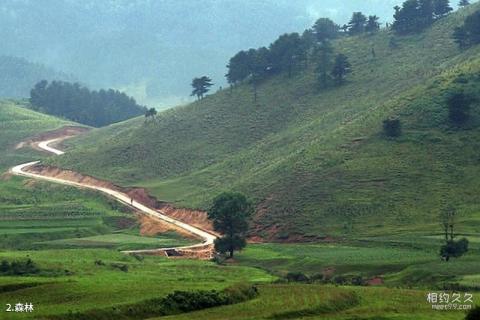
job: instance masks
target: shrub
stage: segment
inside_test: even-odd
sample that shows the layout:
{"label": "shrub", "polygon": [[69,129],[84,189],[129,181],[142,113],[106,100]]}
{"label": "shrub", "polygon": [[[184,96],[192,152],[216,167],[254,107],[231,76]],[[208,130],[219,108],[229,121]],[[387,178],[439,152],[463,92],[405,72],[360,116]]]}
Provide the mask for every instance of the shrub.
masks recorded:
{"label": "shrub", "polygon": [[451,123],[455,125],[460,126],[466,123],[470,117],[469,110],[470,112],[470,105],[472,101],[470,97],[466,96],[463,92],[454,92],[449,94],[447,98],[447,103],[449,115],[449,119]]}
{"label": "shrub", "polygon": [[167,314],[172,314],[197,310],[228,304],[228,297],[225,293],[213,290],[209,291],[196,291],[192,292],[186,291],[176,291],[166,296],[162,301],[163,310]]}
{"label": "shrub", "polygon": [[384,134],[388,137],[399,137],[401,134],[401,123],[399,119],[387,119],[383,121],[383,128]]}
{"label": "shrub", "polygon": [[447,241],[447,243],[441,247],[440,252],[441,257],[445,258],[446,261],[448,261],[450,257],[459,257],[463,255],[468,251],[468,247],[469,243],[467,239],[463,238],[457,241],[453,240],[451,240]]}
{"label": "shrub", "polygon": [[287,281],[292,282],[307,282],[310,280],[308,276],[300,272],[291,272],[286,275],[286,277]]}
{"label": "shrub", "polygon": [[30,259],[23,261],[14,261],[10,263],[4,259],[0,264],[0,274],[7,275],[26,275],[37,274],[41,271],[36,264]]}

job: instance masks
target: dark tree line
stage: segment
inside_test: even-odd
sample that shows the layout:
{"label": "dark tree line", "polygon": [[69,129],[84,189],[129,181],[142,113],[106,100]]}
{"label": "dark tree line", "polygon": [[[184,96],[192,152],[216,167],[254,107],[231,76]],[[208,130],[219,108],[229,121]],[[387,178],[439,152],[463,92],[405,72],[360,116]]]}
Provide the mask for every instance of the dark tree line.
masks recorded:
{"label": "dark tree line", "polygon": [[392,28],[396,33],[402,35],[420,32],[429,26],[436,20],[445,16],[453,10],[448,0],[407,0],[400,6],[395,6],[394,20]]}
{"label": "dark tree line", "polygon": [[106,90],[92,91],[84,87],[77,83],[73,83],[58,81],[53,81],[50,83],[44,79],[36,84],[30,93],[30,102],[32,109],[88,125],[98,127],[125,120],[145,113],[146,108],[138,105],[134,99],[121,92],[112,89]]}
{"label": "dark tree line", "polygon": [[464,49],[480,43],[480,11],[476,11],[465,19],[464,25],[456,28],[453,34],[454,39],[461,49]]}

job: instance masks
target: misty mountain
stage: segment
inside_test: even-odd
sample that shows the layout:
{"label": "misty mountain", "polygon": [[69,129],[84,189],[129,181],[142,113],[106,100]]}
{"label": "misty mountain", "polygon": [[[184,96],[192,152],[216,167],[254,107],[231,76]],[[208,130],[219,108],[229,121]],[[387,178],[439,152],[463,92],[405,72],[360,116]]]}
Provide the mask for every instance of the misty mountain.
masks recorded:
{"label": "misty mountain", "polygon": [[382,22],[391,19],[394,5],[402,2],[397,0],[340,1],[328,0],[301,0],[297,1],[277,0],[252,0],[244,1],[222,0],[191,1],[187,0],[85,1],[63,0],[49,0],[43,1],[23,0],[3,2],[0,6],[0,35],[3,41],[0,53],[24,57],[29,60],[49,65],[68,73],[75,74],[78,79],[93,88],[114,87],[132,95],[141,103],[148,103],[153,106],[169,106],[187,101],[189,97],[191,80],[194,76],[210,75],[217,87],[224,85],[225,66],[229,58],[239,50],[272,42],[280,33],[296,31],[300,32],[311,25],[319,16],[329,16],[338,23],[346,23],[353,11],[362,11],[367,14],[376,14],[381,17]]}
{"label": "misty mountain", "polygon": [[0,56],[0,97],[7,98],[24,98],[29,96],[29,92],[37,82],[43,79],[50,80],[58,79],[59,80],[74,80],[73,76],[62,73],[39,63],[33,63],[21,58],[9,56]]}

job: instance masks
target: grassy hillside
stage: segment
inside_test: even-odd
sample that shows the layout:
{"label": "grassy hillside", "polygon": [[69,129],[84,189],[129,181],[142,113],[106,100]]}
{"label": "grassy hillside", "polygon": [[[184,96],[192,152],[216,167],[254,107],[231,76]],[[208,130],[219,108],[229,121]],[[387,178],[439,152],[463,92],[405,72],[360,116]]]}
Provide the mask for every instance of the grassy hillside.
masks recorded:
{"label": "grassy hillside", "polygon": [[11,166],[25,162],[35,160],[46,155],[32,150],[30,148],[26,148],[15,150],[15,146],[20,142],[27,138],[34,136],[42,132],[53,130],[72,123],[58,118],[33,111],[28,109],[20,102],[9,100],[0,101],[0,172],[3,172]]}
{"label": "grassy hillside", "polygon": [[[349,57],[354,71],[344,86],[321,91],[317,89],[313,68],[289,78],[280,75],[260,85],[258,102],[253,104],[251,88],[247,83],[232,90],[223,90],[198,102],[161,113],[156,124],[146,124],[139,118],[98,130],[72,141],[69,155],[54,159],[50,163],[111,180],[122,184],[148,187],[157,197],[185,206],[205,208],[214,195],[225,189],[239,190],[252,197],[258,206],[255,222],[257,234],[266,238],[378,235],[411,232],[437,232],[439,223],[435,220],[442,198],[458,205],[462,222],[459,231],[466,234],[480,231],[480,207],[478,200],[480,169],[478,165],[480,107],[477,102],[472,109],[473,117],[466,130],[454,130],[448,123],[444,95],[452,86],[461,87],[476,96],[479,88],[480,47],[461,52],[450,38],[453,28],[461,24],[467,14],[479,9],[480,5],[475,4],[436,22],[431,28],[418,35],[397,38],[398,48],[390,48],[391,33],[383,31],[378,34],[344,38],[335,42],[335,48]],[[397,139],[386,139],[381,132],[382,121],[392,115],[402,120],[404,135]],[[370,55],[373,47],[377,57]]]}

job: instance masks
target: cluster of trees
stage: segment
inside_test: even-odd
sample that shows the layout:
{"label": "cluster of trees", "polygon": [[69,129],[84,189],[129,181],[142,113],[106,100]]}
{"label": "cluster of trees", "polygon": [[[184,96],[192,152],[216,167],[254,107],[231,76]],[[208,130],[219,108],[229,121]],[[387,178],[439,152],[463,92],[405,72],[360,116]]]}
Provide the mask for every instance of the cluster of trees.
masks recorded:
{"label": "cluster of trees", "polygon": [[30,93],[30,102],[32,109],[71,120],[88,125],[98,127],[125,120],[129,118],[143,114],[146,108],[138,105],[134,99],[121,92],[112,89],[106,90],[92,91],[84,87],[77,83],[72,83],[60,81],[54,81],[50,82],[43,80],[36,84]]}
{"label": "cluster of trees", "polygon": [[[346,56],[340,53],[336,55],[329,41],[336,38],[341,34],[341,28],[331,20],[327,18],[319,18],[313,27],[304,31],[302,35],[295,33],[283,34],[268,47],[262,47],[239,52],[232,57],[227,65],[228,71],[226,75],[229,84],[233,86],[247,80],[252,84],[254,93],[254,100],[256,100],[258,84],[269,76],[285,72],[290,78],[295,72],[307,68],[310,63],[314,63],[320,86],[325,87],[331,82],[337,85],[343,84],[345,77],[351,70],[351,66]],[[357,34],[361,32],[373,32],[379,29],[378,17],[372,16],[368,19],[358,12],[353,15],[352,20],[347,28],[348,34]]]}
{"label": "cluster of trees", "polygon": [[41,271],[36,264],[30,259],[23,261],[13,261],[10,263],[6,260],[2,260],[0,264],[0,275],[28,275],[37,274]]}
{"label": "cluster of trees", "polygon": [[453,10],[448,0],[408,0],[403,2],[402,6],[395,6],[394,21],[391,28],[398,34],[402,35],[420,32],[432,24],[436,20],[445,16]]}
{"label": "cluster of trees", "polygon": [[480,11],[476,11],[465,19],[464,25],[456,28],[453,34],[454,39],[461,49],[464,49],[469,47],[480,43]]}

